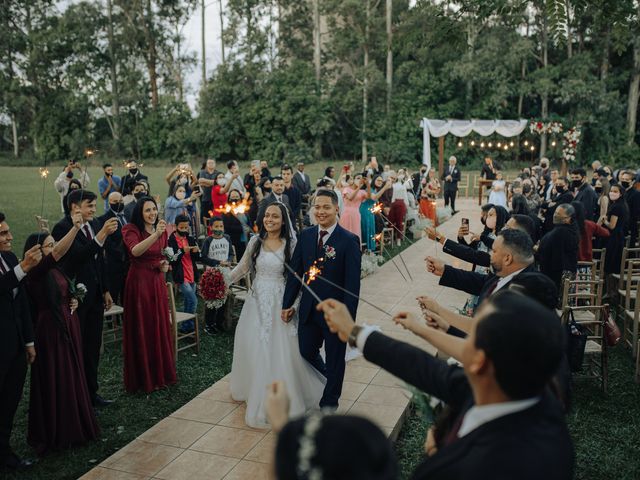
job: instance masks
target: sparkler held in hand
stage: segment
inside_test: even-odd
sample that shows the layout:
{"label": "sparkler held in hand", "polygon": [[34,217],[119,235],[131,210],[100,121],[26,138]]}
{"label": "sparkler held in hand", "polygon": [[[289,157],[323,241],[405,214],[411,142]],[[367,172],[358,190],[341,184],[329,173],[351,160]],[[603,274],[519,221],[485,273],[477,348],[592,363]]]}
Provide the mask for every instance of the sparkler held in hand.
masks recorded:
{"label": "sparkler held in hand", "polygon": [[[378,203],[371,207],[369,211],[375,215],[378,214],[402,236],[400,237],[406,239],[413,246],[414,242],[410,240],[405,236],[403,232],[398,229],[382,212],[383,208],[382,203]],[[411,281],[413,281],[413,278],[404,260],[401,252],[399,252],[398,255]]]}

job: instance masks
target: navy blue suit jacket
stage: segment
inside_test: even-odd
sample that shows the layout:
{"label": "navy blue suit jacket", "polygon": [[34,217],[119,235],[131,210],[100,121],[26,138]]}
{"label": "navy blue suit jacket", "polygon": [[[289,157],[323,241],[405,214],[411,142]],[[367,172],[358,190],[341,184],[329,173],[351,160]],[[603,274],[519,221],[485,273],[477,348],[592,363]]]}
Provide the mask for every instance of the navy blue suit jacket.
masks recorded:
{"label": "navy blue suit jacket", "polygon": [[[361,257],[358,237],[338,225],[327,241],[325,246],[333,247],[335,254],[335,258],[327,258],[325,251],[317,253],[318,233],[318,226],[305,229],[301,234],[290,262],[292,268],[301,278],[318,257],[324,257],[324,261],[319,263],[322,269],[322,276],[359,297],[360,287]],[[309,285],[321,300],[332,298],[345,303],[354,320],[357,312],[358,299],[328,284],[320,279],[316,279]],[[299,307],[299,318],[301,323],[307,322],[314,314],[317,302],[304,288]],[[289,272],[283,300],[283,309],[291,308],[301,288],[300,282]]]}

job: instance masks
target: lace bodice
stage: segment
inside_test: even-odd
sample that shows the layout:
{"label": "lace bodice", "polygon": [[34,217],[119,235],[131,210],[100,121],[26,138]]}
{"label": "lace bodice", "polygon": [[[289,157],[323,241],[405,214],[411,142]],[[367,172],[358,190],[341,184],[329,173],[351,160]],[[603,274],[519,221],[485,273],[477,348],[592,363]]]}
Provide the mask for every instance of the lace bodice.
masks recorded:
{"label": "lace bodice", "polygon": [[[284,243],[277,251],[268,251],[263,246],[256,260],[255,276],[252,280],[251,295],[258,305],[260,329],[259,334],[262,341],[267,342],[270,336],[272,324],[275,316],[279,321],[286,281],[284,273],[284,264],[285,258],[284,251],[286,247]],[[252,254],[259,239],[255,235],[250,241],[242,258],[239,263],[230,274],[230,283],[235,283],[251,271]],[[297,328],[294,322],[289,323],[291,329],[290,334],[297,335]],[[291,245],[292,250],[296,245]]]}

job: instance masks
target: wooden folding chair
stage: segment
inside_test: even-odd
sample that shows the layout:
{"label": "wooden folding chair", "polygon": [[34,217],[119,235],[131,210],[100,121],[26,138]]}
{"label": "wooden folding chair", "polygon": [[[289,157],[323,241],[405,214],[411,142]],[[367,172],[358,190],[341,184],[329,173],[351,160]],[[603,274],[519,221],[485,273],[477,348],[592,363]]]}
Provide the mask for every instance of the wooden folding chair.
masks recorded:
{"label": "wooden folding chair", "polygon": [[[602,297],[605,283],[601,280],[579,280],[563,280],[561,302],[561,308],[557,311],[558,315],[562,315],[566,308],[571,308],[579,306],[593,306],[597,307],[602,305]],[[593,320],[593,314],[587,310],[575,312],[576,320]]]}
{"label": "wooden folding chair", "polygon": [[638,351],[640,318],[640,302],[637,297],[637,293],[640,286],[640,275],[633,275],[633,272],[640,272],[640,260],[633,260],[629,262],[625,283],[624,298],[624,307],[622,311],[623,323],[623,340],[632,350],[632,357],[640,356]]}
{"label": "wooden folding chair", "polygon": [[[168,294],[174,344],[174,353],[177,363],[177,352],[190,348],[195,348],[199,353],[200,341],[198,316],[195,314],[177,311],[175,299],[174,286],[170,281],[166,285]],[[194,320],[194,331],[189,333],[181,333],[179,330],[179,324],[189,320]],[[179,347],[180,340],[187,340],[193,338],[193,342],[187,344]]]}
{"label": "wooden folding chair", "polygon": [[622,252],[620,268],[620,273],[614,273],[610,275],[618,282],[617,289],[619,292],[624,289],[624,275],[626,267],[628,262],[627,261],[629,258],[640,257],[640,248],[630,248],[625,246]]}
{"label": "wooden folding chair", "polygon": [[[123,324],[122,322],[124,309],[120,306],[113,304],[109,310],[105,311],[103,315],[105,324],[103,330],[103,344],[113,343],[122,339],[121,333]],[[105,340],[105,336],[111,336],[111,339]]]}
{"label": "wooden folding chair", "polygon": [[606,248],[598,249],[592,249],[593,257],[593,261],[596,267],[596,272],[595,272],[597,279],[605,280],[604,279],[605,274],[604,271],[606,255]]}
{"label": "wooden folding chair", "polygon": [[[606,321],[605,315],[608,305],[592,306],[590,305],[586,306],[567,307],[563,310],[562,321],[565,326],[572,311],[576,322],[587,330],[587,339],[584,356],[582,373],[574,374],[574,379],[585,378],[595,378],[600,380],[602,390],[606,394],[608,390],[608,346],[606,338],[604,325]],[[578,319],[581,317],[589,317],[593,319],[584,320]],[[590,315],[583,315],[586,311]]]}

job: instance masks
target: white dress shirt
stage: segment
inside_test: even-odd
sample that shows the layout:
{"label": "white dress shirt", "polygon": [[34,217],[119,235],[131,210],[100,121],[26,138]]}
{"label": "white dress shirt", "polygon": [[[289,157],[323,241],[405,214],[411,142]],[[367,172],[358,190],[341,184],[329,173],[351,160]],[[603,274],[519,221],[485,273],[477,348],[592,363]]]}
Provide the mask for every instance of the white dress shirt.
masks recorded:
{"label": "white dress shirt", "polygon": [[337,222],[332,225],[332,226],[325,229],[318,225],[318,231],[317,240],[317,244],[320,238],[320,231],[325,231],[328,233],[324,236],[323,241],[323,247],[327,242],[336,228],[336,227],[338,223]]}
{"label": "white dress shirt", "polygon": [[459,430],[457,434],[458,438],[465,436],[484,424],[492,421],[504,416],[525,410],[536,404],[540,399],[538,396],[533,398],[479,406],[475,406],[468,410],[463,419]]}
{"label": "white dress shirt", "polygon": [[518,270],[510,274],[505,277],[502,277],[498,282],[495,288],[492,293],[495,293],[507,284],[517,275],[521,273],[524,269],[525,268]]}
{"label": "white dress shirt", "polygon": [[409,206],[409,200],[407,190],[405,186],[402,183],[396,182],[393,185],[392,201],[391,199],[392,204],[395,200],[400,200],[404,201],[405,205]]}

